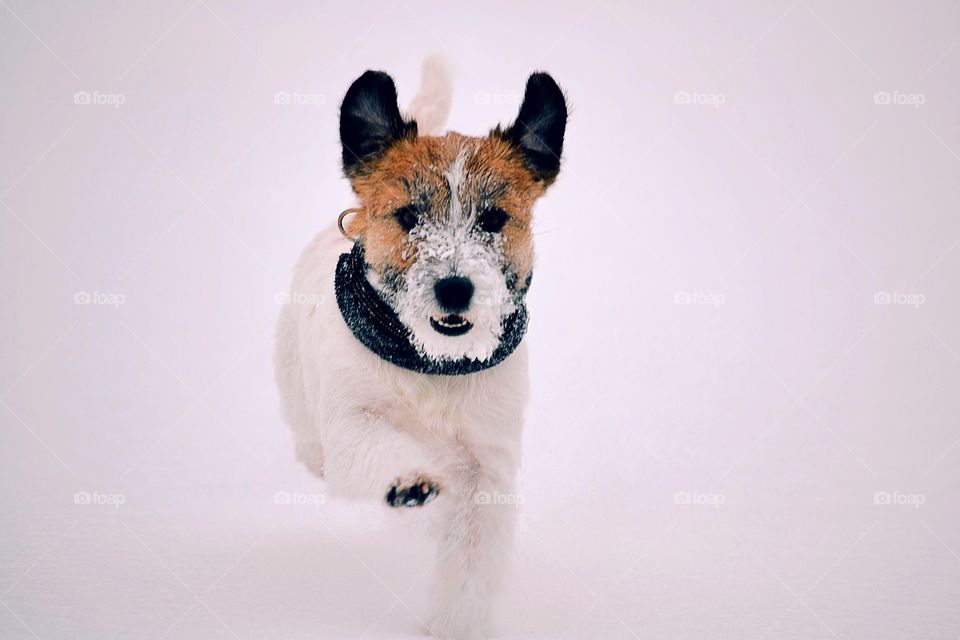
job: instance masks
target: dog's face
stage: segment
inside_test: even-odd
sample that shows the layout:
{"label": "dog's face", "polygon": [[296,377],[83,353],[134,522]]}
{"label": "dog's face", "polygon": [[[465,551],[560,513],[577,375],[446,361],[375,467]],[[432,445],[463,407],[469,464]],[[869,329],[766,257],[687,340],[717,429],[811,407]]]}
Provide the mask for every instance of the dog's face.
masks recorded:
{"label": "dog's face", "polygon": [[507,129],[496,128],[485,137],[469,137],[451,132],[441,137],[418,136],[416,123],[404,121],[399,111],[394,83],[385,73],[367,72],[351,85],[341,108],[340,130],[345,171],[360,201],[360,211],[350,223],[349,232],[363,243],[369,279],[411,333],[413,342],[427,356],[437,360],[488,359],[501,341],[504,320],[517,310],[530,283],[533,255],[531,216],[533,204],[558,174],[567,113],[563,94],[549,75],[537,73],[530,77],[517,121]]}

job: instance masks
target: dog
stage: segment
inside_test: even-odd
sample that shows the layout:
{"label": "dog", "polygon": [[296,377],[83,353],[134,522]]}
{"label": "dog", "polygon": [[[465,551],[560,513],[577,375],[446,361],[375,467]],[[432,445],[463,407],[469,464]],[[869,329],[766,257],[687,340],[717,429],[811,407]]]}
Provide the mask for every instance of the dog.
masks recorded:
{"label": "dog", "polygon": [[344,172],[358,201],[345,227],[333,225],[308,244],[295,269],[290,300],[281,311],[276,336],[275,366],[284,417],[294,432],[297,455],[310,471],[325,479],[330,494],[380,502],[397,509],[424,508],[438,517],[439,545],[432,614],[427,631],[438,638],[466,640],[488,637],[491,604],[504,574],[516,517],[515,487],[528,385],[528,356],[522,338],[527,325],[525,298],[533,272],[532,207],[558,176],[568,112],[565,95],[550,75],[538,71],[529,77],[516,121],[477,138],[450,132],[438,136],[450,105],[449,76],[441,67],[427,63],[421,89],[406,118],[401,114],[394,82],[385,72],[367,71],[351,84],[341,104],[339,128]]}

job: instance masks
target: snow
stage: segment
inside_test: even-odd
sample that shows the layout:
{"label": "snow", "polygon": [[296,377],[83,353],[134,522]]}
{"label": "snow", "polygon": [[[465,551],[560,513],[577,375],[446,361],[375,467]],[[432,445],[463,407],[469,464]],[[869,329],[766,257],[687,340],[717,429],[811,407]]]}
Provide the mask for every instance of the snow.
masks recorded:
{"label": "snow", "polygon": [[272,382],[271,332],[299,250],[353,200],[338,168],[337,106],[350,81],[369,67],[391,72],[406,106],[427,53],[446,52],[455,70],[451,128],[474,135],[513,118],[528,73],[547,69],[565,89],[573,106],[560,179],[537,208],[537,266],[528,299],[533,394],[525,434],[518,536],[513,567],[497,617],[498,638],[864,638],[954,638],[960,635],[960,325],[957,197],[960,5],[913,7],[860,2],[666,5],[518,3],[470,11],[450,5],[369,3],[344,12],[330,7],[177,2],[108,7],[97,2],[58,6],[9,1],[0,14],[1,41],[0,294],[4,309],[0,351],[0,638],[416,638],[426,618],[433,551],[429,516],[325,500],[323,485],[297,464]]}

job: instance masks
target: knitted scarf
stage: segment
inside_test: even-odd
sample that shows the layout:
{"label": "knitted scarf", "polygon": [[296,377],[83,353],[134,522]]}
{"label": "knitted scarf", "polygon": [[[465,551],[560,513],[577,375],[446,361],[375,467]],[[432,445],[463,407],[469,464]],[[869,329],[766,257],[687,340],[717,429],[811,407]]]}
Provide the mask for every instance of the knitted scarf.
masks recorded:
{"label": "knitted scarf", "polygon": [[342,254],[339,259],[335,279],[336,299],[343,318],[353,334],[361,343],[381,358],[395,365],[415,372],[436,375],[464,375],[488,369],[500,363],[516,349],[525,334],[528,322],[525,304],[520,302],[517,310],[505,319],[501,342],[488,359],[482,361],[464,357],[458,360],[444,359],[437,360],[424,355],[412,342],[410,333],[387,302],[380,295],[369,282],[366,276],[367,266],[363,256],[363,245],[356,241],[351,252]]}

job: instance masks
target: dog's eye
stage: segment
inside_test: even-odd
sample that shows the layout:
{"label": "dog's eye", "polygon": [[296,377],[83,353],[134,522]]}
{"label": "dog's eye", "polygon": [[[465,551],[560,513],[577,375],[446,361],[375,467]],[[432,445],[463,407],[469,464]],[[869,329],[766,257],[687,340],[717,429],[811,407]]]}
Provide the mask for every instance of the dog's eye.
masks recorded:
{"label": "dog's eye", "polygon": [[419,218],[419,214],[416,207],[413,205],[408,205],[397,209],[394,213],[394,215],[399,224],[407,231],[412,230],[417,225]]}
{"label": "dog's eye", "polygon": [[477,220],[477,224],[482,231],[493,233],[499,232],[505,225],[509,217],[507,213],[498,208],[491,208],[480,213]]}

